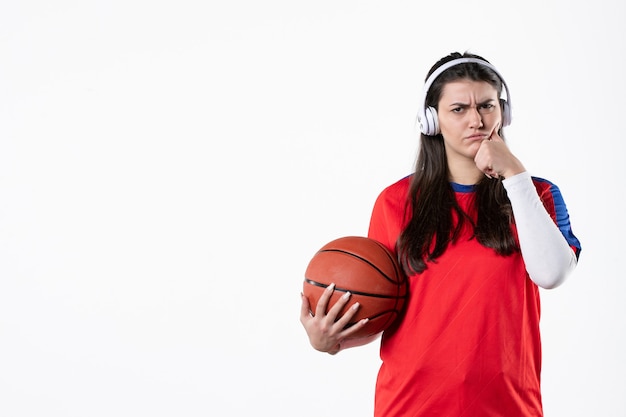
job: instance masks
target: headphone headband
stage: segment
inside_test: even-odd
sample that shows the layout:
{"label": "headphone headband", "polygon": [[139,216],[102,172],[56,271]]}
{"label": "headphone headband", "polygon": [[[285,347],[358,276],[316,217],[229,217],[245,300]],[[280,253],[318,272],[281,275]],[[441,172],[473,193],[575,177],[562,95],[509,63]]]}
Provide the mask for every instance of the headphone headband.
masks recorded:
{"label": "headphone headband", "polygon": [[491,64],[481,59],[466,57],[451,60],[437,68],[427,79],[424,85],[422,99],[418,116],[422,133],[429,135],[435,135],[439,133],[438,122],[435,108],[426,106],[426,98],[431,86],[437,78],[445,71],[451,67],[466,63],[475,63],[491,69],[499,78],[505,89],[507,100],[500,99],[504,102],[502,127],[510,124],[511,120],[511,103],[509,89],[504,79],[497,69]]}

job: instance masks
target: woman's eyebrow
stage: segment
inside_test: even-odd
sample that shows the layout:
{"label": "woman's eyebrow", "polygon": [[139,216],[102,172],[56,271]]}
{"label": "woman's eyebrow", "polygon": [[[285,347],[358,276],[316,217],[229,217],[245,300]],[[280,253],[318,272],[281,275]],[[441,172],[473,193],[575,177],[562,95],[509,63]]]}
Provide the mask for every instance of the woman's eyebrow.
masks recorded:
{"label": "woman's eyebrow", "polygon": [[[471,106],[467,103],[463,102],[454,102],[450,104],[449,103],[449,107],[467,107]],[[496,100],[491,98],[482,101],[478,101],[477,104],[478,105],[482,105],[492,103],[496,101]]]}

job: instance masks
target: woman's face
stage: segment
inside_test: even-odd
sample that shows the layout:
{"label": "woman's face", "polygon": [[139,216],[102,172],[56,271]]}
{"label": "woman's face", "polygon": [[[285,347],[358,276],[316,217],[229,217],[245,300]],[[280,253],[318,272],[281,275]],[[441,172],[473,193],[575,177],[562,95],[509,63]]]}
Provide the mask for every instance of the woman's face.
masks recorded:
{"label": "woman's face", "polygon": [[487,82],[462,79],[444,84],[437,111],[439,124],[444,143],[449,164],[460,159],[469,159],[473,160],[482,141],[490,137],[494,129],[501,125],[502,114],[497,90]]}

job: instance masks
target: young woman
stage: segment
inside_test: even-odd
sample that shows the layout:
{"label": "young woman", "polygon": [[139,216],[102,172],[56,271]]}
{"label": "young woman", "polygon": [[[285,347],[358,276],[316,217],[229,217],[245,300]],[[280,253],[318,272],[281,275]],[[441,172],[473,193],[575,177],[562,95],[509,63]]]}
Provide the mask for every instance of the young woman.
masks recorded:
{"label": "young woman", "polygon": [[[369,237],[380,241],[396,254],[409,279],[409,298],[403,317],[382,335],[380,352],[382,361],[376,384],[375,413],[376,417],[409,416],[481,416],[543,416],[540,387],[541,356],[539,287],[548,289],[559,286],[576,266],[581,247],[571,229],[567,209],[557,186],[547,180],[531,176],[504,143],[502,128],[511,122],[510,96],[504,79],[491,64],[477,55],[453,53],[436,63],[426,79],[419,117],[422,133],[415,173],[387,187],[378,197],[371,217]],[[341,318],[337,314],[349,300],[349,294],[330,307],[328,301],[333,290],[331,285],[310,315],[308,299],[302,299],[301,321],[315,349],[333,354],[347,348],[368,343],[373,339],[350,339],[350,335],[364,324],[365,320],[348,329],[343,328],[358,308],[358,303]],[[501,98],[503,87],[506,91],[506,100]]]}

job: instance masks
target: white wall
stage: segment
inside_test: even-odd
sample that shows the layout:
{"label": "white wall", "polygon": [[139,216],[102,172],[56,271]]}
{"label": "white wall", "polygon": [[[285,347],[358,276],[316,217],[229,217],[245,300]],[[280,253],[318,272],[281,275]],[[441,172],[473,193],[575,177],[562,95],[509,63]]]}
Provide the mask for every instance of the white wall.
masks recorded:
{"label": "white wall", "polygon": [[601,0],[585,3],[551,0],[509,3],[496,1],[268,1],[25,1],[0,4],[0,416],[207,416],[280,415],[318,416],[371,415],[375,377],[379,362],[375,344],[330,357],[311,349],[298,319],[302,273],[315,250],[331,239],[350,234],[365,235],[373,200],[381,189],[412,170],[416,147],[414,119],[425,73],[436,60],[450,52],[469,50],[488,58],[504,75],[511,90],[514,120],[507,132],[509,144],[533,174],[549,178],[561,187],[583,250],[578,269],[564,286],[543,294],[544,396],[546,416],[626,416],[626,360],[626,309],[620,239],[626,233],[619,194],[622,190],[624,66],[624,7],[616,0]]}

